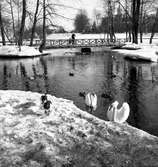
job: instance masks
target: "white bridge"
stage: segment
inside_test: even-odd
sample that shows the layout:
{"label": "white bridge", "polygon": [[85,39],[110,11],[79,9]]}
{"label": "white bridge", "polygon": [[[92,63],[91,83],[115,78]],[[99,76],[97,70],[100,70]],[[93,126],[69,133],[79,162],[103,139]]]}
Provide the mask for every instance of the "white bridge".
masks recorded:
{"label": "white bridge", "polygon": [[[112,42],[110,40],[106,39],[75,39],[74,42],[73,42],[68,39],[56,39],[54,40],[46,40],[46,48],[67,48],[74,47],[72,48],[79,47],[97,47],[108,46],[106,47],[114,46],[118,46],[124,44],[126,41],[126,39],[118,39]],[[41,40],[34,40],[34,41],[33,45],[35,46],[39,46],[41,44]]]}
{"label": "white bridge", "polygon": [[[126,41],[127,40],[123,38],[121,39],[117,39],[112,42],[108,39],[101,38],[97,39],[75,39],[73,43],[72,40],[68,39],[53,39],[55,40],[50,39],[46,40],[46,47],[47,49],[52,48],[68,48],[85,47],[101,47],[105,46],[110,47],[115,46],[119,46],[125,43]],[[38,39],[38,41],[36,38],[33,42],[33,46],[38,47],[41,45],[42,41],[43,40]],[[30,45],[30,40],[24,40],[23,43],[23,45]],[[15,42],[13,41],[6,41],[6,44],[9,45],[15,45]],[[1,41],[0,41],[1,44],[3,42]]]}

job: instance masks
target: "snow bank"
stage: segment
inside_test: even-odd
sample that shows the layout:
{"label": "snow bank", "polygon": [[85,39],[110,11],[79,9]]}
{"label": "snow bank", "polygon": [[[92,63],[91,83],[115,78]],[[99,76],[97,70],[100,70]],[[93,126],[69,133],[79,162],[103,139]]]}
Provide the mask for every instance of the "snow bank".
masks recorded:
{"label": "snow bank", "polygon": [[[132,58],[133,55],[133,57],[137,56],[135,57],[140,58],[154,62],[158,62],[158,56],[157,51],[158,53],[158,47],[156,45],[144,44],[136,44],[128,43],[123,47],[121,48],[123,49],[113,50],[123,54],[127,55]],[[133,51],[132,49],[133,47]]]}
{"label": "snow bank", "polygon": [[[105,34],[87,34],[75,33],[76,37],[74,38],[79,39],[91,39],[104,38],[105,36]],[[73,33],[53,33],[55,34],[51,34],[47,36],[47,39],[53,39],[57,40],[58,39],[67,39],[71,38],[72,34]]]}
{"label": "snow bank", "polygon": [[132,127],[124,123],[124,125],[101,120],[77,108],[72,101],[67,100],[48,95],[48,99],[52,102],[51,108],[51,112],[49,116],[45,115],[45,113],[40,100],[41,94],[21,91],[1,91],[0,92],[0,166],[15,167],[41,167],[45,166],[64,167],[68,166],[81,167],[87,166],[88,167],[96,167],[111,166],[115,167],[126,166],[133,166],[137,167],[144,166],[158,166],[158,138],[151,135],[145,132]]}
{"label": "snow bank", "polygon": [[21,57],[25,56],[25,57],[29,56],[27,57],[34,56],[38,56],[42,54],[38,51],[38,50],[33,47],[27,46],[21,46],[21,50],[19,50],[19,47],[15,45],[11,45],[7,46],[8,45],[4,46],[1,46],[0,49],[0,56],[15,56],[19,57],[17,56]]}

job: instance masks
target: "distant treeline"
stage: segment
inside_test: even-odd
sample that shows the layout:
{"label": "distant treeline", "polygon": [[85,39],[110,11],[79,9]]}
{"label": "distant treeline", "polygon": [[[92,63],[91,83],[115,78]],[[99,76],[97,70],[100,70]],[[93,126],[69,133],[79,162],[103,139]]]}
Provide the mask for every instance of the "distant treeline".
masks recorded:
{"label": "distant treeline", "polygon": [[[78,10],[79,13],[76,14],[75,18],[71,19],[74,23],[74,28],[73,32],[86,33],[107,33],[109,38],[111,42],[115,41],[116,39],[115,33],[126,33],[126,39],[134,43],[138,43],[138,34],[140,35],[141,43],[142,41],[143,33],[147,33],[151,32],[150,43],[151,43],[154,36],[155,32],[158,32],[158,1],[154,0],[100,0],[103,2],[103,6],[104,12],[98,13],[96,12],[94,21],[92,23],[89,19],[85,10]],[[23,39],[30,39],[30,46],[32,46],[35,38],[41,38],[41,46],[45,47],[47,34],[56,33],[66,33],[65,28],[55,22],[56,18],[61,19],[70,19],[61,14],[56,8],[58,6],[67,7],[63,4],[54,4],[54,1],[40,0],[36,0],[33,7],[27,0],[10,0],[4,1],[0,0],[0,34],[3,46],[8,41],[15,41],[19,46],[23,45]]]}
{"label": "distant treeline", "polygon": [[[100,22],[97,26],[97,24],[95,20],[91,25],[88,21],[88,19],[86,15],[85,14],[84,19],[85,19],[87,23],[83,25],[82,24],[83,20],[74,20],[79,23],[77,24],[79,25],[75,24],[75,30],[73,31],[81,33],[108,33],[109,31],[109,26],[108,28],[109,21],[109,17],[106,16],[106,17],[101,18]],[[113,22],[114,32],[117,33],[125,33],[131,27],[127,27],[127,22],[130,26],[130,21],[125,14],[117,14],[113,16]],[[152,14],[146,16],[145,21],[141,26],[141,31],[144,33],[151,33],[152,31],[152,26],[156,18],[156,16]],[[156,24],[155,25],[155,32],[158,32],[158,23]]]}
{"label": "distant treeline", "polygon": [[138,34],[140,34],[140,42],[142,42],[143,37],[143,33],[147,33],[151,32],[150,41],[148,42],[152,43],[152,40],[154,36],[155,32],[158,32],[158,4],[156,0],[106,0],[102,0],[104,12],[100,13],[96,12],[96,16],[93,23],[90,23],[89,19],[88,19],[86,11],[82,10],[78,13],[76,17],[74,22],[75,30],[76,32],[89,33],[107,33],[110,40],[111,41],[115,41],[116,39],[115,33],[126,33],[126,39],[134,43],[138,43]]}
{"label": "distant treeline", "polygon": [[[122,33],[127,31],[127,29],[126,22],[130,23],[130,22],[129,18],[127,21],[126,16],[126,15],[115,15],[113,19],[114,19],[114,31],[117,33]],[[145,33],[151,33],[152,31],[152,26],[155,20],[156,15],[147,15],[146,18],[145,23],[141,25],[142,32]],[[96,30],[99,32],[103,32],[107,33],[108,31],[108,19],[110,18],[106,17],[103,17],[101,23],[97,28]],[[155,27],[155,32],[158,32],[158,24],[156,24]]]}

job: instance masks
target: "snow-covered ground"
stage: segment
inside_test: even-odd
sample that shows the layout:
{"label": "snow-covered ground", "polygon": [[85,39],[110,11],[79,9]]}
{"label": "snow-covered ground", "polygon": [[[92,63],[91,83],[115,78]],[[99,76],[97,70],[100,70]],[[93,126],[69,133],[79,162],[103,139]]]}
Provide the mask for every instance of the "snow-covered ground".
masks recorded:
{"label": "snow-covered ground", "polygon": [[52,103],[50,110],[50,115],[46,115],[43,107],[41,103],[41,94],[37,93],[11,90],[5,91],[1,90],[0,93],[0,166],[9,167],[42,167],[46,166],[53,167],[85,167],[96,167],[111,166],[115,167],[124,166],[132,166],[136,167],[145,166],[158,166],[158,138],[138,129],[132,127],[127,124],[120,124],[104,121],[97,118],[86,112],[82,111],[74,105],[72,101],[67,100],[48,95],[48,98]]}
{"label": "snow-covered ground", "polygon": [[[154,44],[144,44],[146,43],[139,44],[141,43],[137,44],[127,43],[126,44],[123,48],[122,46],[122,49],[114,50],[125,55],[131,58],[135,59],[140,58],[146,60],[148,60],[154,62],[158,62],[158,46]],[[133,48],[134,50],[131,49]]]}
{"label": "snow-covered ground", "polygon": [[[77,39],[96,39],[103,38],[107,38],[107,34],[99,33],[101,34],[87,34],[75,33],[76,36],[74,37]],[[56,34],[51,34],[47,36],[47,39],[67,39],[71,38],[72,33],[54,33]],[[151,34],[149,33],[145,34],[143,36],[143,43],[149,43],[149,39]],[[124,39],[126,38],[126,34],[124,33],[117,33],[115,34],[116,38],[122,38],[120,39],[124,38]],[[153,40],[153,43],[157,43],[158,45],[158,34],[156,33]]]}
{"label": "snow-covered ground", "polygon": [[4,46],[0,46],[0,56],[5,56],[9,57],[7,56],[11,57],[15,56],[20,57],[27,57],[38,56],[43,55],[38,51],[40,50],[38,50],[33,47],[25,46],[21,46],[21,48],[19,51],[19,47],[16,45],[8,45]]}

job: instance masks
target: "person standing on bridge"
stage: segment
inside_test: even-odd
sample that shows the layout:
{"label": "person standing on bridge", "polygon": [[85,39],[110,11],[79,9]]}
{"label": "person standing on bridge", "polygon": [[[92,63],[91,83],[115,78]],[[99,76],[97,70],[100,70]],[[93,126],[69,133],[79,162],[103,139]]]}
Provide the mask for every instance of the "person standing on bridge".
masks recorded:
{"label": "person standing on bridge", "polygon": [[71,37],[72,39],[72,44],[76,43],[75,42],[75,36],[77,36],[73,33]]}

